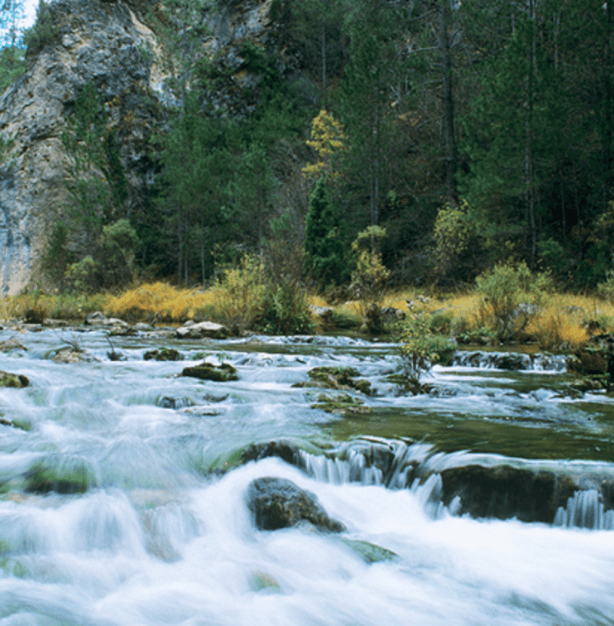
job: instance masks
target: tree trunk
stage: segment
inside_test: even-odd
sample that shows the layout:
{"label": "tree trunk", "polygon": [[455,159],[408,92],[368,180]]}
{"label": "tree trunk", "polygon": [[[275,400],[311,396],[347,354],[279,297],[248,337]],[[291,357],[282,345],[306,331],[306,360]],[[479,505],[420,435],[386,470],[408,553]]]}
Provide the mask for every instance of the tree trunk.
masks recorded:
{"label": "tree trunk", "polygon": [[443,129],[445,149],[445,174],[447,201],[452,206],[457,205],[457,196],[455,176],[457,165],[457,161],[454,126],[454,107],[452,77],[452,66],[450,44],[448,35],[449,13],[448,0],[441,0],[440,5],[440,49],[442,57],[443,73],[442,77],[443,99]]}

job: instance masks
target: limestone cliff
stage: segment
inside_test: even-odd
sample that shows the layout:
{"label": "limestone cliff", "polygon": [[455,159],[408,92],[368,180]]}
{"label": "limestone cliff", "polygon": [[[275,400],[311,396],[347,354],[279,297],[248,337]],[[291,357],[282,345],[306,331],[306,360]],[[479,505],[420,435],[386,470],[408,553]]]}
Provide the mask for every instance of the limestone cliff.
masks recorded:
{"label": "limestone cliff", "polygon": [[[77,97],[88,82],[92,80],[105,103],[109,121],[116,129],[121,159],[129,185],[127,212],[138,210],[153,179],[155,166],[148,153],[149,138],[170,102],[165,89],[164,53],[154,31],[155,18],[162,8],[153,0],[55,0],[49,4],[53,30],[37,48],[28,51],[27,72],[0,97],[0,132],[5,138],[14,137],[15,145],[0,167],[0,294],[11,295],[44,279],[41,265],[48,235],[66,207],[67,158],[61,138]],[[257,41],[264,40],[275,29],[270,29],[271,0],[225,0],[207,14],[209,36],[203,43],[204,49],[216,54],[227,69],[227,88],[220,93],[221,106],[227,106],[234,97],[237,102],[243,84],[252,85],[257,79],[241,70],[242,61],[233,45],[247,37]]]}

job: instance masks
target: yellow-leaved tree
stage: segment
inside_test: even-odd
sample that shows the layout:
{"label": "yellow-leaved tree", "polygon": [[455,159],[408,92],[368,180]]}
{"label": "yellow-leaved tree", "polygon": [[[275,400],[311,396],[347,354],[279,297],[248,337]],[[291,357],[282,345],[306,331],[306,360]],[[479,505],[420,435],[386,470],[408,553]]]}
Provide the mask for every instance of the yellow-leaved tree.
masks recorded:
{"label": "yellow-leaved tree", "polygon": [[308,146],[312,147],[317,153],[318,159],[316,163],[308,165],[302,169],[305,176],[315,179],[325,175],[329,176],[333,176],[333,160],[335,155],[339,152],[347,149],[343,125],[335,119],[333,115],[322,109],[312,122],[310,135],[311,139],[306,142]]}

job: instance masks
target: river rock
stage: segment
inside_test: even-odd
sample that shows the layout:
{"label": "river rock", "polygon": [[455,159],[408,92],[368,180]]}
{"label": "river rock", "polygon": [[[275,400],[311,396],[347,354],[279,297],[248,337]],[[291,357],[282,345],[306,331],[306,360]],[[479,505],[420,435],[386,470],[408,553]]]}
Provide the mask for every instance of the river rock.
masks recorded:
{"label": "river rock", "polygon": [[232,365],[224,363],[218,366],[205,362],[197,365],[184,368],[180,376],[192,377],[204,380],[209,380],[219,382],[224,382],[238,380],[237,370]]}
{"label": "river rock", "polygon": [[25,475],[25,492],[42,493],[54,492],[64,494],[84,493],[95,482],[93,470],[83,458],[56,455],[51,456],[38,460],[31,465]]}
{"label": "river rock", "polygon": [[314,494],[300,488],[290,480],[274,477],[264,477],[253,480],[248,487],[247,494],[247,505],[252,514],[255,525],[259,530],[275,530],[298,525],[301,521],[307,521],[321,530],[333,532],[341,532],[345,530],[345,526],[340,522],[329,517]]}
{"label": "river rock", "polygon": [[3,342],[0,342],[0,351],[22,350],[27,351],[27,348],[13,337]]}
{"label": "river rock", "polygon": [[550,471],[537,471],[530,468],[519,468],[506,465],[486,467],[477,464],[447,469],[441,472],[444,504],[448,505],[458,497],[460,501],[458,514],[466,514],[476,518],[494,518],[503,519],[516,518],[522,521],[552,523],[559,507],[564,506],[577,489],[573,480],[563,475],[558,475]]}
{"label": "river rock", "polygon": [[[358,371],[351,367],[334,367],[324,366],[313,368],[307,372],[309,376],[318,386],[326,388],[347,390],[354,389],[368,395],[371,390],[371,386],[370,382],[364,379],[355,379],[360,375]],[[300,383],[292,386],[307,386]]]}
{"label": "river rock", "polygon": [[69,364],[98,361],[98,359],[88,352],[83,350],[76,349],[72,346],[66,346],[57,351],[52,360],[56,363]]}
{"label": "river rock", "polygon": [[381,314],[385,322],[389,323],[392,322],[404,320],[406,319],[406,315],[405,311],[396,308],[394,307],[388,306],[381,309]]}
{"label": "river rock", "polygon": [[247,463],[251,461],[256,461],[270,457],[276,457],[281,459],[292,466],[297,464],[299,450],[297,446],[283,441],[271,441],[263,443],[252,444],[241,452],[241,459],[243,463]]}
{"label": "river rock", "polygon": [[182,360],[182,356],[177,350],[170,348],[162,348],[149,351],[145,352],[144,356],[144,360],[167,361],[178,361]]}
{"label": "river rock", "polygon": [[220,324],[208,321],[203,322],[187,324],[181,327],[176,330],[176,337],[180,339],[200,339],[205,338],[224,339],[230,334],[228,328]]}
{"label": "river rock", "polygon": [[16,374],[0,371],[0,387],[20,388],[29,387],[29,379],[25,376],[20,374]]}
{"label": "river rock", "polygon": [[109,318],[105,316],[105,315],[98,311],[87,316],[84,322],[85,325],[94,326],[105,326],[103,327],[111,326],[119,328],[130,328],[129,324],[123,320],[116,318]]}
{"label": "river rock", "polygon": [[322,307],[311,305],[310,308],[315,318],[320,322],[325,325],[333,325],[333,319],[334,311],[332,307]]}

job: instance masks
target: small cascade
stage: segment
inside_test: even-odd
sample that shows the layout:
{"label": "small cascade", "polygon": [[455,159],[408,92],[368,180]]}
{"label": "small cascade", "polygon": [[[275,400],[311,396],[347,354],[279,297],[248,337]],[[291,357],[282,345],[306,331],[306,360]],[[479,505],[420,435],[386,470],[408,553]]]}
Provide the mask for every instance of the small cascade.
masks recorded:
{"label": "small cascade", "polygon": [[605,508],[601,498],[601,494],[592,488],[591,490],[580,491],[568,499],[566,507],[559,507],[556,514],[554,522],[554,526],[582,528],[597,530],[614,530],[614,510],[605,511]]}
{"label": "small cascade", "polygon": [[431,446],[424,444],[409,444],[403,441],[369,440],[359,440],[345,445],[326,455],[314,455],[300,450],[297,465],[305,470],[307,474],[319,481],[334,484],[359,483],[365,485],[382,485],[392,489],[401,489],[411,486],[414,480],[417,467],[432,454]]}
{"label": "small cascade", "polygon": [[556,372],[561,373],[567,370],[567,359],[564,355],[536,354],[529,354],[506,352],[468,351],[459,351],[454,354],[453,367],[468,367],[484,369],[498,369],[512,371]]}

